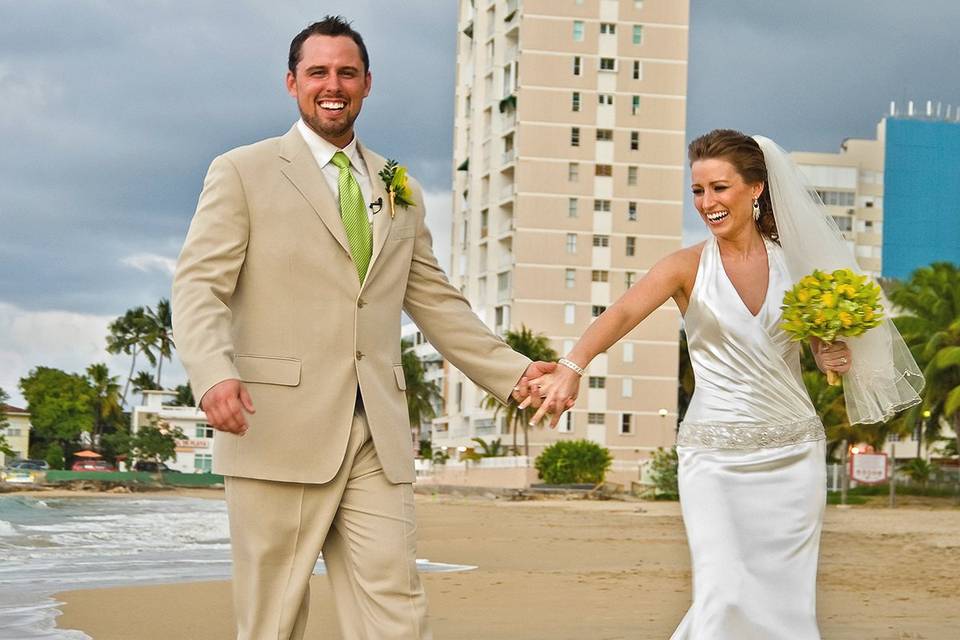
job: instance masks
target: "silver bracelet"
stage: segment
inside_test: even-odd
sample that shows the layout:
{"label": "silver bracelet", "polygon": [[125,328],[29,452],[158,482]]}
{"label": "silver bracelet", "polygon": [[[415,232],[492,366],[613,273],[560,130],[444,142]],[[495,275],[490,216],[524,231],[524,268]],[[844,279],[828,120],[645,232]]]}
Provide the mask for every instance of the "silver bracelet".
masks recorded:
{"label": "silver bracelet", "polygon": [[585,370],[578,365],[572,361],[566,358],[560,358],[557,363],[570,369],[582,377],[585,373]]}

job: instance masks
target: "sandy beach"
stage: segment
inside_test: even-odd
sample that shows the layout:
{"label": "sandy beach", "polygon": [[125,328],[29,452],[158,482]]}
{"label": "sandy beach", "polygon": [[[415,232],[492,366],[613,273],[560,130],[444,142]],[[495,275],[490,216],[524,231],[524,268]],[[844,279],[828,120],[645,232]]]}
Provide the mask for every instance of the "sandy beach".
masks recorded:
{"label": "sandy beach", "polygon": [[[548,500],[515,502],[482,498],[420,495],[418,501],[420,528],[419,556],[432,561],[476,565],[476,571],[424,574],[435,638],[449,640],[524,639],[667,639],[690,602],[689,560],[678,503]],[[943,501],[907,500],[903,506],[893,511],[878,506],[828,507],[824,530],[819,585],[819,616],[824,640],[948,640],[956,637],[960,614],[956,604],[960,588],[960,510]],[[55,596],[65,603],[58,627],[81,630],[97,640],[227,640],[233,637],[229,583],[205,582],[65,592]],[[339,640],[325,576],[316,576],[312,584],[312,608],[307,638]]]}

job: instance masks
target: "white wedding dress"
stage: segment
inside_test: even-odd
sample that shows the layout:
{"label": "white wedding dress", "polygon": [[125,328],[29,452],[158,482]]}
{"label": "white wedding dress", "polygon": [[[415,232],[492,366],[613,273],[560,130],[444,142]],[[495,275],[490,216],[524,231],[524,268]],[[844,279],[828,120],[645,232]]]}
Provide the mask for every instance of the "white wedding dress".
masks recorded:
{"label": "white wedding dress", "polygon": [[824,431],[803,384],[800,369],[800,345],[779,328],[783,293],[792,286],[781,247],[766,239],[770,282],[763,305],[756,317],[747,309],[723,268],[716,240],[712,236],[705,244],[684,321],[696,384],[694,395],[678,433],[679,483],[682,512],[691,552],[693,575],[693,602],[671,640],[819,640],[816,618],[816,579],[822,518],[826,493]]}

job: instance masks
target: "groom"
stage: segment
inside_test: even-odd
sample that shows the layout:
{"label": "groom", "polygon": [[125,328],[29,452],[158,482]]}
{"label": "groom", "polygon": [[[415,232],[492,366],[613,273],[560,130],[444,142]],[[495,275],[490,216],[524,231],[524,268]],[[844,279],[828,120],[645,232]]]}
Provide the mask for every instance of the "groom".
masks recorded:
{"label": "groom", "polygon": [[328,17],[299,33],[291,43],[286,83],[302,117],[285,135],[229,151],[212,162],[174,277],[173,304],[177,347],[210,424],[219,430],[215,443],[215,471],[225,475],[234,568],[234,600],[239,639],[302,638],[307,620],[310,576],[322,550],[345,639],[429,639],[425,595],[416,571],[412,451],[400,349],[400,315],[403,308],[447,360],[504,403],[527,396],[524,375],[534,376],[553,368],[513,352],[480,321],[457,290],[448,283],[433,254],[419,186],[411,181],[406,206],[394,205],[381,174],[385,159],[357,141],[353,125],[372,86],[368,55],[361,36],[340,17]]}

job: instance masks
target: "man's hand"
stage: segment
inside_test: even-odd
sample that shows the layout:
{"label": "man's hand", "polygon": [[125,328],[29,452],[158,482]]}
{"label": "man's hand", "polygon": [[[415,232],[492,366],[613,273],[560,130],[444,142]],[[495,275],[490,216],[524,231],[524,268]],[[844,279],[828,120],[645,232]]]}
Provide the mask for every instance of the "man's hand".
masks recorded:
{"label": "man's hand", "polygon": [[525,371],[518,384],[514,388],[512,395],[513,398],[518,404],[529,398],[528,404],[523,406],[534,406],[536,409],[540,404],[540,397],[538,389],[532,389],[529,382],[531,379],[535,379],[554,371],[557,363],[538,361],[531,363]]}
{"label": "man's hand", "polygon": [[251,399],[245,387],[239,379],[227,379],[216,384],[207,391],[201,400],[200,407],[206,415],[208,424],[219,430],[236,434],[241,436],[245,434],[248,428],[244,410],[251,414],[256,413]]}

